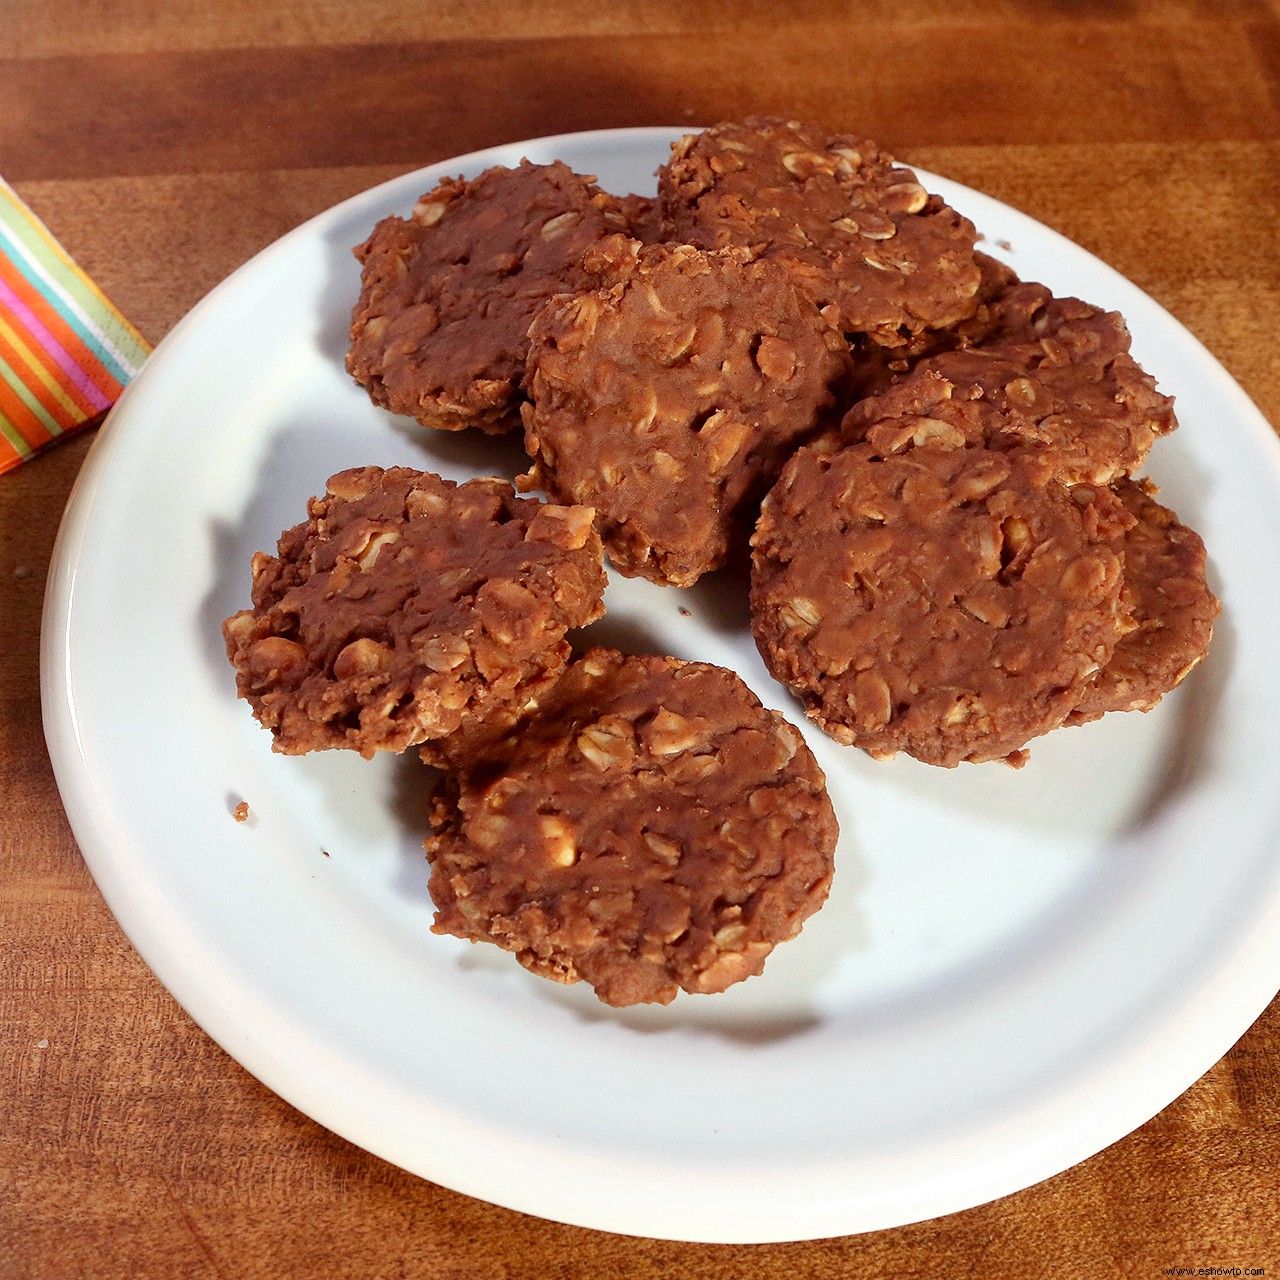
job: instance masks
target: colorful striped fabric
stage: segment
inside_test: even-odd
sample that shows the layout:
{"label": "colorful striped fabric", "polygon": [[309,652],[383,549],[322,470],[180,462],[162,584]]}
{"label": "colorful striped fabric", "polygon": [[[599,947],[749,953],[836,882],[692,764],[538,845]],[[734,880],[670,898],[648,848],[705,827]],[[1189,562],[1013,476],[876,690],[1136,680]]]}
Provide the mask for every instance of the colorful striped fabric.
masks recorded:
{"label": "colorful striped fabric", "polygon": [[81,427],[111,405],[144,362],[150,347],[78,266],[6,183],[0,178],[0,473],[13,468],[53,441]]}

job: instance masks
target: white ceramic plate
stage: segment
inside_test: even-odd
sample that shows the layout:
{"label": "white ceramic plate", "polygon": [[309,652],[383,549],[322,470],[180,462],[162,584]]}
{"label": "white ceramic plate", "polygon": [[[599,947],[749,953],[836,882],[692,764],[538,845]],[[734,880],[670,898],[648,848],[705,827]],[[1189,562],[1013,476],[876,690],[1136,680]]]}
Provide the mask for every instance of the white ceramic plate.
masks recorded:
{"label": "white ceramic plate", "polygon": [[[1232,1045],[1280,986],[1280,806],[1274,637],[1280,633],[1280,447],[1257,411],[1206,350],[1144,294],[1081,249],[1001,204],[938,178],[929,184],[969,216],[1021,274],[1124,312],[1138,357],[1177,397],[1183,429],[1156,447],[1149,469],[1170,504],[1205,535],[1225,611],[1209,660],[1151,715],[1118,715],[1037,741],[1026,769],[879,764],[805,729],[829,778],[843,832],[831,901],[757,978],[719,995],[622,1013],[526,973],[504,952],[431,935],[421,808],[426,777],[414,759],[276,756],[234,691],[219,622],[248,601],[248,558],[298,519],[330,473],[355,464],[410,464],[459,478],[524,469],[515,443],[428,432],[373,408],[342,371],[347,319],[359,282],[350,247],[445,174],[558,157],[618,192],[649,190],[672,130],[633,130],[567,136],[494,149],[404,177],[350,200],[299,228],[233,275],[173,331],[120,403],[88,459],[62,528],[44,628],[43,675],[48,742],[73,828],[106,900],[159,979],[234,1058],[306,1114],[394,1164],[477,1197],[558,1220],[629,1233],[704,1241],[776,1241],[859,1232],[947,1213],[1017,1190],[1064,1169],[1131,1131],[1185,1089]],[[799,723],[797,706],[767,677],[748,635],[741,583],[709,581],[686,593],[614,578],[593,640],[726,664]],[[239,826],[230,811],[243,798],[253,817]]]}

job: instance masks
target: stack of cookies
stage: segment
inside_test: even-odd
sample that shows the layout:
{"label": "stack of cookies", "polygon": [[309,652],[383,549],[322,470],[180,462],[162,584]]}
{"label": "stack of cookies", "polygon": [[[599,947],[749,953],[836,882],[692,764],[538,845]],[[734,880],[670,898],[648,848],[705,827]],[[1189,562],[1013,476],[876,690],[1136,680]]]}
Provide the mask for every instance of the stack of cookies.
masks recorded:
{"label": "stack of cookies", "polygon": [[471,181],[446,179],[405,218],[385,218],[355,252],[363,267],[347,368],[379,405],[436,429],[522,432],[531,467],[515,487],[483,480],[458,487],[426,473],[368,468],[334,476],[307,520],[254,562],[254,605],[224,625],[240,691],[286,753],[341,746],[369,753],[415,746],[446,772],[428,842],[438,931],[496,942],[547,977],[587,980],[611,1004],[670,1000],[677,990],[716,991],[748,975],[825,900],[837,830],[821,772],[797,732],[725,669],[597,649],[572,662],[566,635],[602,613],[603,554],[621,574],[687,587],[750,545],[752,629],[764,661],[830,736],[884,758],[902,751],[931,764],[1026,759],[1029,739],[1060,726],[1155,704],[1206,652],[1218,606],[1206,583],[1204,546],[1136,475],[1154,442],[1176,426],[1171,403],[1132,359],[1122,318],[1028,283],[976,249],[976,229],[873,143],[778,119],[723,124],[677,141],[652,198],[612,195],[560,163],[489,169]]}

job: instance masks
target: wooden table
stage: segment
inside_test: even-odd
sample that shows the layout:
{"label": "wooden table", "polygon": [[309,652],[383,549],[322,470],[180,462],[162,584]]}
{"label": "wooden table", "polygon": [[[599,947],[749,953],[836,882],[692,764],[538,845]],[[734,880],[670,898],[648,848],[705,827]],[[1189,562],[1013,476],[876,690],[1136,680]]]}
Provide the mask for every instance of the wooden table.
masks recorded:
{"label": "wooden table", "polygon": [[[876,136],[898,154],[1014,204],[1097,253],[1165,305],[1209,346],[1274,422],[1280,420],[1280,7],[1275,0],[1135,0],[1114,8],[1096,0],[920,0],[915,4],[802,0],[782,10],[766,0],[519,0],[402,5],[386,0],[288,6],[276,1],[8,0],[0,12],[0,170],[147,336],[156,341],[219,279],[292,226],[348,195],[411,168],[492,143],[591,127],[702,122],[754,112],[785,112]],[[86,434],[0,479],[0,1027],[0,1274],[4,1277],[366,1277],[1161,1276],[1169,1266],[1280,1268],[1280,1001],[1193,1088],[1132,1136],[1046,1183],[968,1213],[863,1237],[749,1249],[627,1239],[538,1221],[430,1185],[368,1156],[289,1108],[214,1047],[155,981],[112,920],[80,858],[59,802],[42,738],[36,669],[40,606],[55,530],[89,441]]]}

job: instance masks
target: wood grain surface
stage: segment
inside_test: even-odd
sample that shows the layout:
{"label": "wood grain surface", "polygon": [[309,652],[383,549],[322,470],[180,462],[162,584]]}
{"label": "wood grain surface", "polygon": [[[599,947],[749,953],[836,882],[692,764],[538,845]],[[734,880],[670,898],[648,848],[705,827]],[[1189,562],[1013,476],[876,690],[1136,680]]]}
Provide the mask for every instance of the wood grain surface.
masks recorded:
{"label": "wood grain surface", "polygon": [[[1280,6],[1260,0],[1044,0],[752,3],[729,0],[524,0],[409,5],[373,0],[285,5],[274,0],[3,0],[0,15],[0,171],[145,334],[156,341],[218,280],[285,231],[336,201],[400,172],[484,145],[582,128],[702,122],[754,112],[786,112],[877,137],[901,155],[1025,210],[1113,264],[1199,335],[1274,422],[1280,422]],[[0,1280],[76,1277],[475,1277],[934,1277],[1163,1276],[1170,1267],[1280,1268],[1280,1002],[1202,1079],[1144,1127],[1076,1168],[1004,1200],[942,1219],[860,1237],[745,1249],[625,1238],[539,1221],[432,1186],[369,1156],[292,1110],[211,1044],[152,977],[109,915],[76,849],[55,788],[40,729],[37,629],[56,527],[89,442],[86,433],[0,480]]]}

